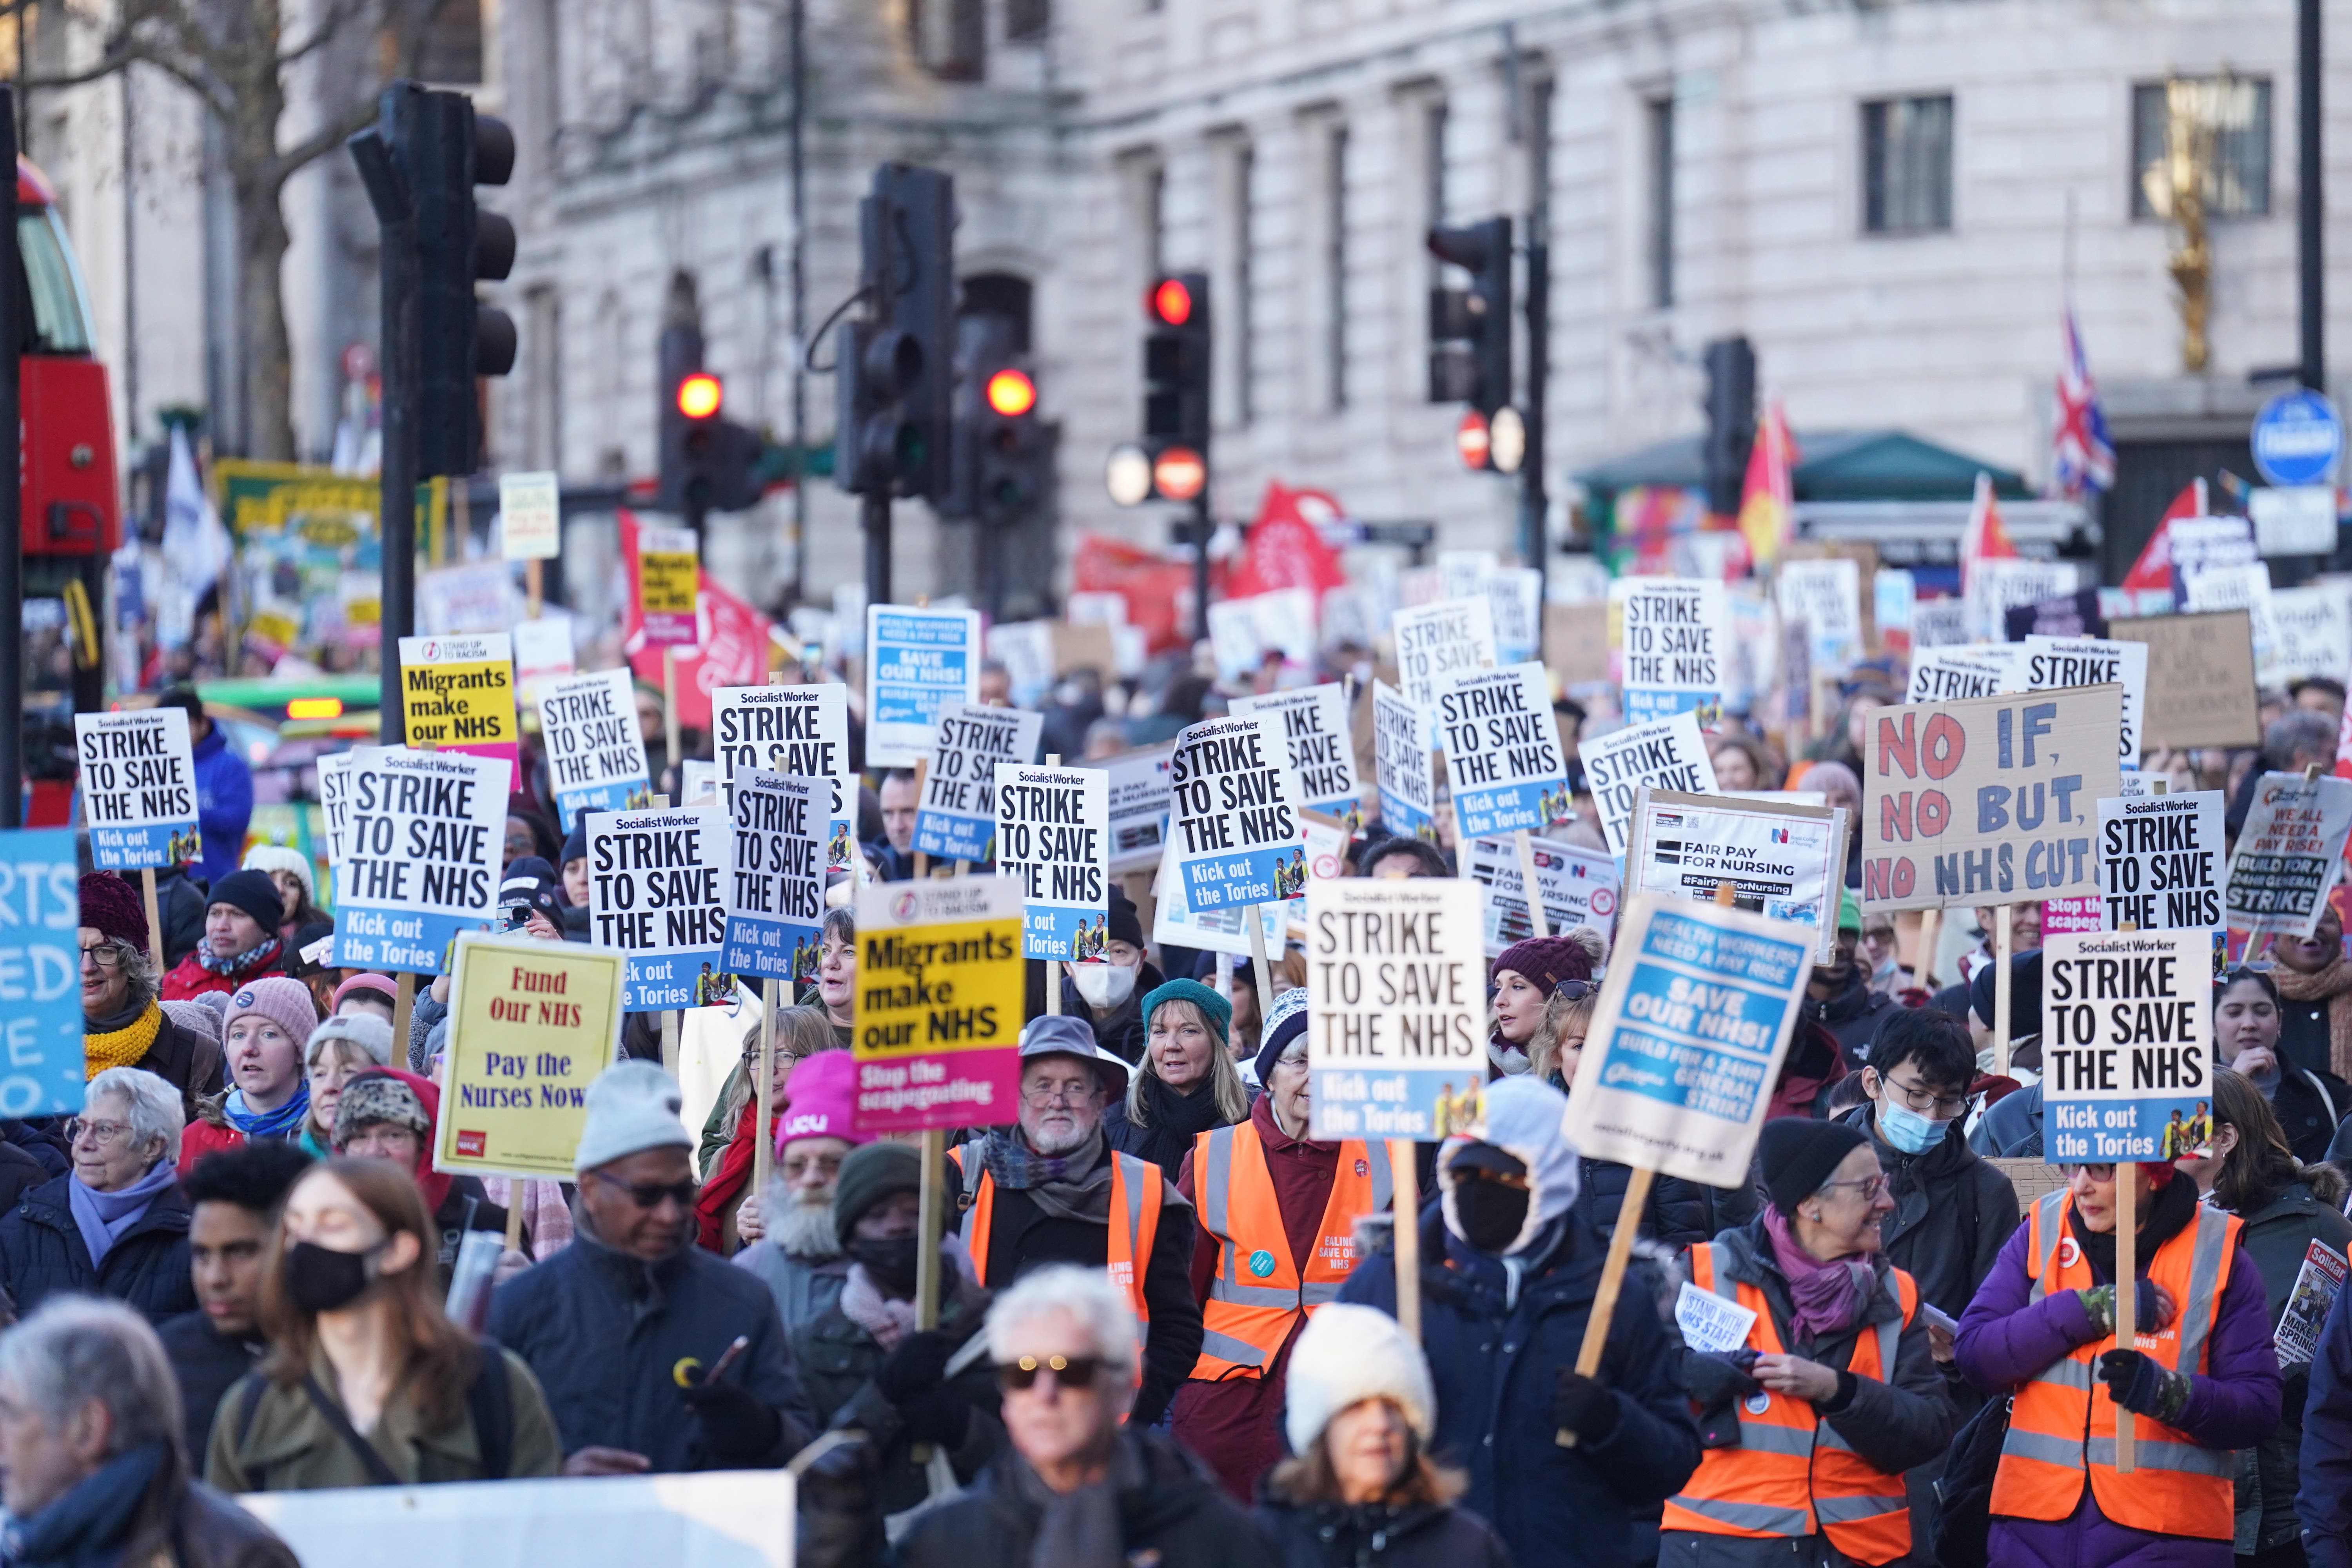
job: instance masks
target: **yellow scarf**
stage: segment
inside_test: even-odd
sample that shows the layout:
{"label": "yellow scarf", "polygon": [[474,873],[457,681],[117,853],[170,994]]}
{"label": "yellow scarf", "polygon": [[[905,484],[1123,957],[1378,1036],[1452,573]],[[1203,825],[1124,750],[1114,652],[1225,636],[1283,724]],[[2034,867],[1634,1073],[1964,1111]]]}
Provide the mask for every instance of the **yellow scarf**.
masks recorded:
{"label": "yellow scarf", "polygon": [[105,1033],[85,1033],[86,1078],[92,1078],[110,1068],[131,1066],[143,1058],[158,1036],[163,1020],[159,1003],[152,1001],[142,1015],[122,1028]]}

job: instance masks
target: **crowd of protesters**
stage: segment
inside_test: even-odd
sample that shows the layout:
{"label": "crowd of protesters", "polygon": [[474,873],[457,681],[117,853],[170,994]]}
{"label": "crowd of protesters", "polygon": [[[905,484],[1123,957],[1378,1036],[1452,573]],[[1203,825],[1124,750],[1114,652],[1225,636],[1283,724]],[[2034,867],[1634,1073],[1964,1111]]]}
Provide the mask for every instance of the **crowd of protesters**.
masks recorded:
{"label": "crowd of protesters", "polygon": [[[637,1022],[591,1090],[570,1182],[492,1182],[436,1171],[446,984],[417,988],[398,1039],[399,984],[329,965],[308,861],[266,846],[192,882],[185,948],[158,947],[133,885],[94,872],[80,886],[87,1101],[70,1120],[0,1121],[0,1439],[8,1563],[115,1564],[165,1542],[182,1564],[276,1568],[292,1554],[222,1493],[783,1468],[798,1472],[798,1557],[808,1563],[1612,1568],[1618,1564],[2352,1565],[2352,1312],[2298,1298],[2313,1260],[2352,1246],[2342,1163],[2352,1159],[2352,973],[2337,919],[2217,978],[2210,1143],[2171,1164],[2077,1164],[2028,1204],[1998,1160],[2041,1158],[2039,911],[2011,925],[2011,1040],[1991,1041],[2000,910],[1982,910],[1951,990],[1929,994],[1905,933],[1845,893],[1784,1058],[1748,1181],[1723,1189],[1660,1178],[1631,1211],[1632,1172],[1579,1152],[1561,1131],[1607,964],[1609,931],[1588,928],[1513,942],[1489,966],[1488,1083],[1471,1129],[1418,1152],[1418,1338],[1403,1332],[1388,1147],[1312,1137],[1303,964],[1279,951],[1258,971],[1151,940],[1134,899],[1112,894],[1103,963],[1065,967],[1057,1013],[1033,988],[1013,1121],[951,1134],[936,1256],[924,1256],[920,1159],[911,1143],[859,1131],[851,1114],[857,933],[847,907],[828,910],[817,978],[776,1017],[769,1078],[752,1029],[704,1115]],[[584,837],[561,838],[527,795],[513,803],[501,896],[510,927],[547,942],[583,941]],[[1845,729],[1792,766],[1758,735],[1710,737],[1723,788],[1805,787],[1860,805]],[[1216,700],[1181,682],[1116,721],[1085,683],[1055,695],[1067,749],[1103,755]],[[867,875],[912,876],[913,778],[886,773],[868,790]],[[1348,847],[1351,876],[1453,876],[1452,834],[1389,838],[1372,826]],[[485,1318],[444,1308],[468,1234],[509,1234]],[[1640,1237],[1596,1358],[1580,1357],[1618,1226]],[[2137,1219],[2135,1335],[2119,1337],[2116,1227],[2127,1183]],[[1739,1342],[1691,1343],[1674,1310],[1684,1290],[1720,1299]],[[2282,714],[2273,748],[2282,766],[2307,739]],[[2133,1415],[2135,1468],[2118,1468],[2118,1410]],[[1571,759],[1583,713],[1558,711]]]}

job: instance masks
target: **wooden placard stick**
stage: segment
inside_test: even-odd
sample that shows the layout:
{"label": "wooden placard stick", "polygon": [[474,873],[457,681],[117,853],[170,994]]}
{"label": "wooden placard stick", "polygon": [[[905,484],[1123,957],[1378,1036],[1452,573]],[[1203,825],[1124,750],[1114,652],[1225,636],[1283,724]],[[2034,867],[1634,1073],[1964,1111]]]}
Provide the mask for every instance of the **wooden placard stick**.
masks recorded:
{"label": "wooden placard stick", "polygon": [[1518,828],[1512,836],[1522,877],[1530,923],[1530,936],[1538,940],[1550,935],[1545,912],[1542,907],[1537,863],[1529,831]]}
{"label": "wooden placard stick", "polygon": [[[1632,1167],[1617,1223],[1612,1231],[1603,1268],[1574,1368],[1580,1376],[1591,1377],[1598,1373],[1639,1225],[1655,1174],[1649,1167]],[[1555,1444],[1565,1448],[1576,1447],[1576,1435],[1563,1428],[1556,1432]]]}
{"label": "wooden placard stick", "polygon": [[775,1110],[772,1097],[775,1033],[779,984],[772,976],[762,980],[757,1092],[758,1121],[752,1192],[764,1199],[772,1164],[772,1131]]}
{"label": "wooden placard stick", "polygon": [[662,655],[662,677],[665,724],[666,759],[669,766],[677,769],[681,795],[684,789],[682,742],[682,727],[678,710],[676,665],[676,650],[674,645],[664,645]]}
{"label": "wooden placard stick", "polygon": [[1915,982],[1921,988],[1932,991],[1934,987],[1933,973],[1937,943],[1938,940],[1941,911],[1939,908],[1932,907],[1923,911],[1915,951]]}
{"label": "wooden placard stick", "polygon": [[[918,804],[918,821],[926,789],[929,759],[926,756],[919,759],[915,778]],[[919,881],[929,878],[929,856],[918,847],[914,851],[914,879]]]}
{"label": "wooden placard stick", "polygon": [[526,1178],[515,1176],[509,1179],[509,1194],[504,1246],[506,1250],[519,1252],[523,1248],[523,1208],[530,1184]]}
{"label": "wooden placard stick", "polygon": [[1397,1321],[1407,1338],[1418,1342],[1421,1337],[1417,1173],[1415,1144],[1410,1140],[1387,1140],[1386,1149],[1391,1169],[1393,1195],[1392,1252],[1396,1283]]}
{"label": "wooden placard stick", "polygon": [[1993,1031],[1995,1037],[1996,1075],[2005,1077],[2010,1075],[2013,990],[2012,963],[2014,941],[2011,906],[2004,904],[1996,909],[1996,961]]}
{"label": "wooden placard stick", "polygon": [[404,1055],[409,1037],[415,989],[415,974],[404,971],[396,977],[394,1035],[395,1055]]}
{"label": "wooden placard stick", "polygon": [[541,618],[543,607],[543,562],[538,558],[529,558],[525,563],[526,618],[533,621]]}
{"label": "wooden placard stick", "polygon": [[1262,913],[1263,904],[1245,907],[1244,919],[1251,939],[1254,971],[1257,993],[1256,1006],[1262,1041],[1265,1017],[1272,1005],[1273,995],[1271,986],[1270,965],[1265,945]]}
{"label": "wooden placard stick", "polygon": [[[2116,1252],[2115,1306],[2116,1338],[2118,1348],[2137,1349],[2137,1256],[2136,1174],[2130,1163],[2119,1162],[2115,1165],[2116,1211]],[[2132,1413],[2119,1405],[2116,1406],[2116,1469],[2120,1475],[2133,1472],[2135,1457]]]}
{"label": "wooden placard stick", "polygon": [[921,1133],[917,1295],[919,1330],[928,1331],[938,1326],[940,1283],[940,1248],[943,1206],[944,1131],[934,1128]]}
{"label": "wooden placard stick", "polygon": [[163,939],[155,871],[154,868],[142,868],[141,871],[142,887],[145,915],[150,931],[150,954],[159,984],[165,971]]}

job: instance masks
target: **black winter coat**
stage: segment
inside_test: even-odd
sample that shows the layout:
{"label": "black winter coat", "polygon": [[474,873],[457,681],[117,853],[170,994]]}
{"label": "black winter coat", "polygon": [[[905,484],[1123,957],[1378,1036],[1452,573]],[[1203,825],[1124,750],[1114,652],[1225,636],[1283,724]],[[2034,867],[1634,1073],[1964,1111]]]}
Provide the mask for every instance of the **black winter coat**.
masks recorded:
{"label": "black winter coat", "polygon": [[1336,1505],[1301,1506],[1269,1500],[1260,1504],[1253,1517],[1274,1541],[1282,1568],[1512,1568],[1512,1557],[1499,1536],[1477,1515],[1459,1508],[1416,1505],[1400,1509]]}
{"label": "black winter coat", "polygon": [[1147,961],[1139,968],[1135,988],[1128,999],[1107,1018],[1096,1020],[1091,1008],[1066,976],[1062,990],[1064,1015],[1083,1018],[1094,1029],[1097,1045],[1135,1067],[1141,1062],[1148,1040],[1148,1026],[1141,1011],[1141,998],[1164,982],[1160,971]]}
{"label": "black winter coat", "polygon": [[[1677,1250],[1711,1237],[1717,1229],[1713,1190],[1681,1178],[1662,1175],[1654,1178],[1637,1234]],[[1594,1229],[1603,1237],[1612,1233],[1617,1224],[1631,1175],[1631,1167],[1586,1156],[1581,1161],[1579,1205]]]}
{"label": "black winter coat", "polygon": [[2338,1126],[2352,1109],[2352,1086],[2326,1069],[2296,1069],[2282,1063],[2280,1081],[2271,1103],[2295,1158],[2309,1164],[2326,1158]]}
{"label": "black winter coat", "polygon": [[1959,1121],[1948,1125],[1942,1142],[1916,1157],[1897,1150],[1877,1136],[1870,1106],[1865,1103],[1837,1119],[1869,1134],[1882,1168],[1890,1177],[1896,1210],[1882,1223],[1882,1249],[1889,1261],[1912,1275],[1924,1300],[1958,1321],[2019,1223],[2021,1209],[2011,1180],[1971,1150]]}
{"label": "black winter coat", "polygon": [[[1514,1280],[1499,1260],[1469,1248],[1449,1234],[1436,1202],[1422,1214],[1422,1336],[1438,1400],[1433,1457],[1467,1470],[1470,1484],[1462,1502],[1492,1523],[1520,1568],[1614,1568],[1632,1560],[1632,1521],[1682,1489],[1701,1460],[1696,1429],[1672,1364],[1669,1342],[1650,1302],[1647,1268],[1630,1276],[1610,1327],[1599,1380],[1614,1394],[1619,1420],[1605,1442],[1560,1447],[1553,1399],[1559,1373],[1574,1368],[1601,1273],[1603,1248],[1573,1210],[1561,1222],[1559,1237]],[[1396,1279],[1393,1253],[1361,1258],[1340,1290],[1340,1299],[1395,1312]]]}
{"label": "black winter coat", "polygon": [[[874,1447],[870,1479],[879,1513],[897,1514],[923,1501],[929,1491],[927,1463],[914,1458],[916,1441],[906,1431],[907,1418],[925,1394],[896,1405],[873,1379],[887,1354],[867,1331],[851,1321],[836,1301],[788,1334],[794,1369],[820,1421],[831,1427],[855,1427],[865,1431]],[[970,1408],[963,1439],[947,1450],[959,1484],[967,1483],[1005,1446],[994,1367],[984,1354],[937,1387]],[[975,1289],[967,1302],[957,1300],[951,1281],[942,1291],[940,1332],[959,1352],[982,1326],[988,1297]]]}
{"label": "black winter coat", "polygon": [[0,1279],[21,1318],[55,1292],[101,1295],[122,1300],[156,1325],[197,1307],[191,1274],[188,1238],[190,1206],[177,1185],[158,1194],[143,1216],[108,1252],[102,1267],[96,1268],[68,1206],[68,1174],[28,1190],[0,1221]]}
{"label": "black winter coat", "polygon": [[1898,1005],[1889,994],[1870,991],[1867,973],[1859,962],[1851,967],[1844,990],[1825,1001],[1816,1001],[1808,996],[1801,1004],[1801,1016],[1823,1027],[1837,1040],[1842,1057],[1850,1070],[1857,1070],[1867,1062],[1868,1048],[1885,1015]]}
{"label": "black winter coat", "polygon": [[[1143,1483],[1119,1490],[1122,1562],[1173,1568],[1277,1568],[1280,1560],[1259,1527],[1230,1500],[1199,1465],[1162,1434],[1130,1422],[1119,1437],[1140,1462]],[[1024,1496],[1012,1468],[1025,1463],[1010,1448],[985,1466],[978,1481],[964,1496],[923,1516],[898,1545],[893,1560],[906,1568],[1024,1568],[1031,1562],[1042,1510]]]}
{"label": "black winter coat", "polygon": [[223,1047],[219,1043],[177,1024],[166,1012],[158,1033],[145,1055],[131,1066],[163,1078],[181,1090],[184,1121],[192,1126],[200,1117],[199,1100],[219,1093],[226,1077]]}

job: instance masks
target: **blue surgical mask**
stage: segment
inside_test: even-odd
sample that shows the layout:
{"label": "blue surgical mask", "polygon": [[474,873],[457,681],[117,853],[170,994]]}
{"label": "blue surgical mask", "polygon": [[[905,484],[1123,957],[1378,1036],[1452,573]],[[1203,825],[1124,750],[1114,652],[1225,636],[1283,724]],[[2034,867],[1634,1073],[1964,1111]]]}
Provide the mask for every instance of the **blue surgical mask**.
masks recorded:
{"label": "blue surgical mask", "polygon": [[1889,1096],[1879,1100],[1875,1107],[1877,1133],[1891,1146],[1906,1153],[1916,1155],[1926,1152],[1944,1138],[1950,1122],[1920,1115],[1897,1103]]}

